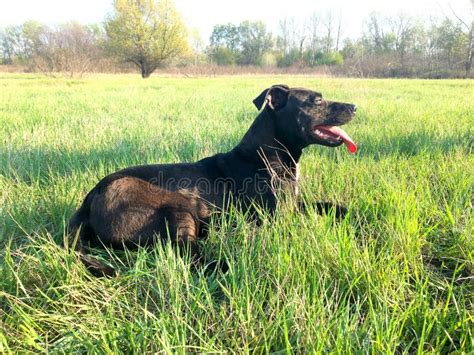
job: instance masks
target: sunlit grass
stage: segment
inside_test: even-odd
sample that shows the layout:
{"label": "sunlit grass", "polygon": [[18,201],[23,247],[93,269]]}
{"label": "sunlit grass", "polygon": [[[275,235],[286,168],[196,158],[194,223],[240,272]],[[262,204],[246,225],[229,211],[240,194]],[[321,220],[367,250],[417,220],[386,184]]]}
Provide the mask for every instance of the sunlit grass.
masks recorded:
{"label": "sunlit grass", "polygon": [[[171,352],[311,352],[441,352],[474,350],[474,278],[473,165],[474,82],[470,81],[374,80],[316,78],[304,76],[252,76],[205,78],[153,77],[144,81],[136,76],[96,76],[81,80],[51,79],[37,75],[0,75],[0,238],[3,248],[0,259],[0,352]],[[258,228],[234,212],[201,244],[209,258],[228,260],[229,273],[207,276],[189,271],[189,261],[175,257],[170,248],[102,256],[121,271],[114,279],[94,279],[76,258],[61,248],[64,225],[83,197],[101,177],[123,167],[144,163],[193,161],[234,147],[257,113],[251,102],[265,87],[278,82],[320,90],[326,97],[358,104],[358,116],[346,128],[358,144],[359,151],[354,157],[342,149],[311,147],[304,153],[301,169],[302,198],[309,203],[325,199],[349,206],[349,216],[342,222],[334,223],[332,216],[302,215],[285,206],[274,218],[267,216]]]}

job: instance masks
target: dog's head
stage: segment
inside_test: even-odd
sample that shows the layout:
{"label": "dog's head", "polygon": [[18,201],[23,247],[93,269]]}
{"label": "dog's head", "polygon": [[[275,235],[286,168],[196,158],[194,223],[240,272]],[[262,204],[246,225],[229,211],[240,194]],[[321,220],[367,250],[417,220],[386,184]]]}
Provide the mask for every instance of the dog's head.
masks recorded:
{"label": "dog's head", "polygon": [[353,119],[356,111],[356,106],[352,104],[329,101],[324,99],[320,93],[308,89],[300,88],[290,88],[285,85],[276,85],[264,90],[253,102],[258,109],[265,108],[275,120],[275,124],[280,135],[284,136],[286,141],[300,146],[305,147],[311,144],[318,144],[333,147],[335,147],[345,143],[351,153],[355,153],[357,148],[355,144],[346,132],[339,127]]}

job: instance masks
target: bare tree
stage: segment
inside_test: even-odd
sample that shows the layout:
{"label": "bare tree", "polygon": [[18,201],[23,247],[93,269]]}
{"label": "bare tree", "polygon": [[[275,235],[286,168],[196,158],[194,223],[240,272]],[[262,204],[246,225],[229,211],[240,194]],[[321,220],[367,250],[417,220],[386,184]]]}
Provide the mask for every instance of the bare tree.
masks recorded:
{"label": "bare tree", "polygon": [[313,12],[309,19],[307,26],[307,31],[309,35],[309,47],[310,51],[314,53],[318,50],[319,35],[319,31],[321,23],[321,20],[319,15],[315,12]]}
{"label": "bare tree", "polygon": [[61,72],[66,73],[71,77],[76,76],[81,77],[86,73],[92,71],[99,57],[100,53],[99,36],[98,29],[84,26],[76,22],[71,22],[59,26],[54,29],[49,29],[44,31],[36,38],[35,43],[32,49],[31,61],[34,66],[41,71],[51,75],[56,72]]}
{"label": "bare tree", "polygon": [[332,45],[332,34],[333,20],[334,20],[332,11],[327,11],[326,13],[323,21],[323,25],[326,29],[326,35],[324,39],[324,49],[325,53],[329,53],[331,51]]}
{"label": "bare tree", "polygon": [[367,30],[366,37],[369,42],[370,49],[377,53],[380,53],[386,50],[385,41],[386,35],[383,23],[384,22],[380,14],[374,12],[369,15],[367,22]]}
{"label": "bare tree", "polygon": [[338,20],[338,24],[336,38],[336,44],[335,49],[336,53],[339,49],[339,46],[342,33],[341,31],[342,23],[342,11],[339,11]]}
{"label": "bare tree", "polygon": [[285,55],[289,53],[290,49],[290,41],[289,18],[285,17],[279,21],[279,35],[277,41],[277,45],[278,45],[280,49]]}
{"label": "bare tree", "polygon": [[463,29],[463,33],[466,38],[467,42],[466,50],[465,69],[465,76],[469,77],[472,67],[473,62],[474,50],[473,46],[474,38],[474,0],[470,0],[471,6],[469,17],[468,19],[463,20],[463,18],[453,9],[451,5],[449,5],[451,12],[457,20]]}
{"label": "bare tree", "polygon": [[279,34],[277,42],[280,49],[285,54],[289,54],[293,50],[298,50],[301,55],[304,48],[304,44],[306,39],[305,30],[304,26],[299,26],[294,18],[284,17],[279,23]]}
{"label": "bare tree", "polygon": [[400,65],[403,69],[405,67],[405,63],[406,57],[409,47],[412,43],[413,31],[413,23],[412,18],[402,12],[401,12],[396,16],[389,19],[391,30],[395,37],[395,49],[398,54]]}
{"label": "bare tree", "polygon": [[299,25],[295,18],[290,18],[288,24],[289,24],[290,38],[290,48],[293,49],[298,49],[302,54],[302,51],[305,39],[305,33],[304,26]]}

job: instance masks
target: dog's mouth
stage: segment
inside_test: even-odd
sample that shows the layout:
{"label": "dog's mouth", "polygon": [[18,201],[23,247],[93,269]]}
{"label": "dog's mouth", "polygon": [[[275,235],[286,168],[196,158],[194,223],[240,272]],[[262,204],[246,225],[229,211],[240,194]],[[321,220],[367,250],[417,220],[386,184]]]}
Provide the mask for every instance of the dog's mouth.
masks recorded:
{"label": "dog's mouth", "polygon": [[357,147],[355,143],[352,139],[344,130],[337,126],[323,125],[318,125],[313,127],[313,134],[318,138],[330,144],[335,146],[340,145],[343,143],[345,144],[349,152],[353,154],[357,151]]}

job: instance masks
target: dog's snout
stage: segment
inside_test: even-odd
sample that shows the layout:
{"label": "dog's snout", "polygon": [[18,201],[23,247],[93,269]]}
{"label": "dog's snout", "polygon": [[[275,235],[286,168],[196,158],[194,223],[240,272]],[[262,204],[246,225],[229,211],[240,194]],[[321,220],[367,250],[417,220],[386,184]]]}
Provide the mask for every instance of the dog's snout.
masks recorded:
{"label": "dog's snout", "polygon": [[357,111],[357,107],[355,104],[343,103],[334,102],[330,103],[329,107],[332,112],[337,112],[354,113]]}

